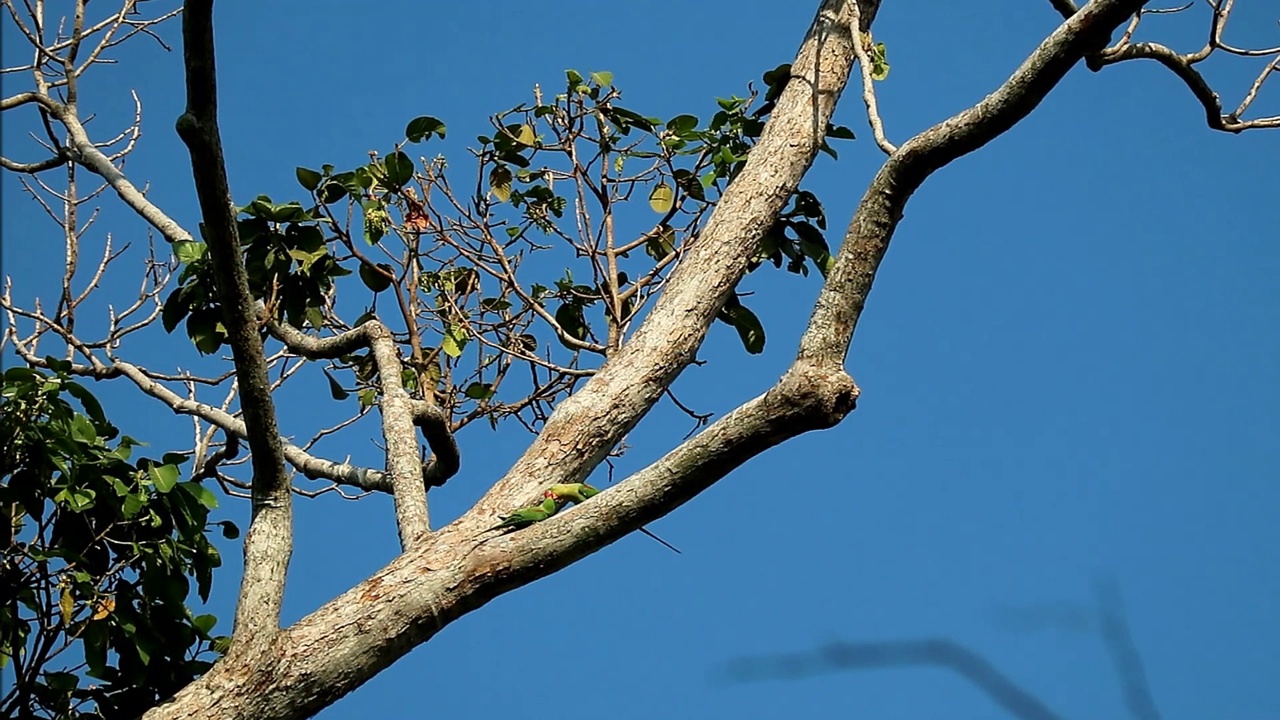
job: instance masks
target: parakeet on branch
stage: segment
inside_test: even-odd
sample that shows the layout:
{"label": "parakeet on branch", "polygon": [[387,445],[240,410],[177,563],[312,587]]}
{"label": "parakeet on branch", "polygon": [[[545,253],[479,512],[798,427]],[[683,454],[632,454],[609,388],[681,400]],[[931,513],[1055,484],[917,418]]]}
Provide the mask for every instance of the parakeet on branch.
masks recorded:
{"label": "parakeet on branch", "polygon": [[539,505],[520,509],[502,517],[500,523],[486,530],[485,532],[506,528],[513,530],[520,529],[545,519],[556,513],[559,509],[555,497],[548,491],[543,502]]}
{"label": "parakeet on branch", "polygon": [[[581,503],[600,493],[598,489],[585,483],[553,484],[544,494],[544,499],[539,505],[523,508],[502,517],[500,523],[483,532],[503,529],[512,531],[524,528],[553,516],[567,505]],[[642,527],[640,531],[675,552],[682,552],[646,529]]]}

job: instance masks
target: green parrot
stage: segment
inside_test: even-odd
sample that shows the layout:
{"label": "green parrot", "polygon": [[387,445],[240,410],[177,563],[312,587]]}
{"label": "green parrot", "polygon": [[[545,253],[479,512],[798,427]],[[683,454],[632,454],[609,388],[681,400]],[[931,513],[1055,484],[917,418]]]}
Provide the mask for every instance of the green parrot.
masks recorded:
{"label": "green parrot", "polygon": [[581,503],[598,494],[599,490],[585,483],[572,483],[570,484],[559,484],[551,486],[547,492],[548,495],[556,497],[562,503]]}
{"label": "green parrot", "polygon": [[544,520],[553,515],[559,510],[559,506],[554,495],[549,491],[544,494],[544,499],[541,504],[517,510],[508,515],[502,517],[500,523],[484,531],[488,532],[500,529],[518,530],[540,521]]}
{"label": "green parrot", "polygon": [[[600,493],[600,490],[586,483],[553,484],[544,494],[544,501],[539,505],[520,509],[502,518],[502,522],[484,532],[501,529],[518,530],[550,517],[569,504],[581,503]],[[648,530],[642,527],[641,532],[678,554],[682,554],[680,550]]]}

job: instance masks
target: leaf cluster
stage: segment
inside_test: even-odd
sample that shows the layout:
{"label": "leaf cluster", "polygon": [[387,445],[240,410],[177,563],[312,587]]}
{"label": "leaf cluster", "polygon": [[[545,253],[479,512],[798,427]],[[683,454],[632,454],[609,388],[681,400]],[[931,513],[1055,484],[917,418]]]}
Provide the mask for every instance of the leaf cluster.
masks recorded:
{"label": "leaf cluster", "polygon": [[239,534],[231,521],[209,522],[210,511],[218,506],[215,494],[197,481],[179,480],[186,456],[170,452],[159,459],[131,457],[138,443],[108,422],[96,397],[68,376],[68,362],[47,358],[52,374],[18,366],[5,371],[0,396],[0,575],[0,666],[10,666],[17,681],[0,700],[0,716],[54,718],[135,717],[206,671],[217,653],[225,650],[226,639],[212,635],[216,617],[194,614],[187,604],[193,583],[200,600],[208,600],[214,570],[222,561],[207,534],[217,525],[228,539]]}
{"label": "leaf cluster", "polygon": [[[448,409],[455,430],[475,419],[530,414],[525,423],[535,422],[593,366],[589,356],[606,356],[619,346],[702,227],[728,183],[741,171],[792,74],[788,64],[764,73],[764,96],[722,97],[706,122],[691,113],[662,119],[625,106],[611,73],[566,71],[563,90],[547,98],[536,88],[533,101],[492,116],[492,131],[475,137],[475,182],[454,186],[444,157],[410,159],[410,146],[447,137],[446,123],[430,115],[413,118],[391,151],[352,168],[296,168],[296,179],[308,198],[280,204],[262,195],[240,209],[239,232],[251,289],[274,319],[307,331],[341,331],[376,317],[393,329],[407,365],[402,380],[409,390]],[[806,276],[812,264],[824,277],[831,263],[823,205],[812,192],[800,190],[762,242],[750,270],[767,264]],[[186,242],[173,248],[184,269],[164,305],[163,323],[170,332],[185,320],[186,332],[201,353],[215,352],[225,339],[204,242]],[[372,358],[363,351],[342,358],[325,369],[331,395],[339,401],[356,394],[361,412],[375,404],[380,391]],[[735,295],[717,317],[736,329],[748,353],[762,352],[766,334],[758,317]],[[338,287],[364,305],[354,323],[341,318]],[[826,138],[853,139],[848,128],[828,126]],[[512,366],[528,366],[528,379],[509,380]],[[385,296],[394,303],[389,313],[378,301]],[[824,140],[821,148],[834,157],[837,152]],[[338,279],[357,276],[359,285]]]}

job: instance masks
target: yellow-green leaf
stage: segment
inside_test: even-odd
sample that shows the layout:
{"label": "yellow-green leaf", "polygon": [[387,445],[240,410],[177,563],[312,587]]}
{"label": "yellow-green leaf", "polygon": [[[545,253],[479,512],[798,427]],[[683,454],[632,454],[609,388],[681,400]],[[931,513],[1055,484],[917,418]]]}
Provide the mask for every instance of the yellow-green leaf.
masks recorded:
{"label": "yellow-green leaf", "polygon": [[444,352],[449,356],[455,358],[459,357],[462,353],[467,341],[467,336],[466,329],[459,325],[450,324],[442,338],[441,347]]}
{"label": "yellow-green leaf", "polygon": [[490,183],[493,194],[500,202],[507,202],[510,197],[512,189],[512,173],[510,169],[504,165],[496,165],[490,172]]}
{"label": "yellow-green leaf", "polygon": [[62,589],[59,605],[63,626],[69,625],[72,619],[74,608],[74,599],[71,589],[69,585],[64,585]]}
{"label": "yellow-green leaf", "polygon": [[533,146],[536,139],[535,129],[529,124],[522,124],[516,134],[516,140],[522,144],[529,146]]}
{"label": "yellow-green leaf", "polygon": [[886,79],[889,73],[890,66],[887,61],[886,47],[884,43],[878,43],[872,48],[871,57],[871,76],[873,80],[882,81]]}
{"label": "yellow-green leaf", "polygon": [[660,214],[665,214],[671,211],[674,204],[674,192],[672,187],[665,183],[661,183],[653,188],[649,197],[649,204],[654,211]]}

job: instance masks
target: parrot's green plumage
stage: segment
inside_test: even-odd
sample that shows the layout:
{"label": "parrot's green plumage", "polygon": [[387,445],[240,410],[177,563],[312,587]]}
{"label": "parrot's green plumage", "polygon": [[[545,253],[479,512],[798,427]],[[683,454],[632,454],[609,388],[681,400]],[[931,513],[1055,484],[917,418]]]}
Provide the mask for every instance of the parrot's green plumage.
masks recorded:
{"label": "parrot's green plumage", "polygon": [[520,509],[508,515],[502,517],[500,523],[490,528],[486,532],[505,528],[515,530],[523,528],[552,516],[559,510],[555,497],[548,492],[543,502],[539,505]]}
{"label": "parrot's green plumage", "polygon": [[[518,530],[551,517],[567,505],[581,503],[600,493],[598,489],[585,483],[554,484],[545,492],[543,501],[538,505],[520,509],[502,517],[500,523],[486,530],[485,532],[502,529],[509,531]],[[677,553],[682,552],[643,527],[640,531]]]}

